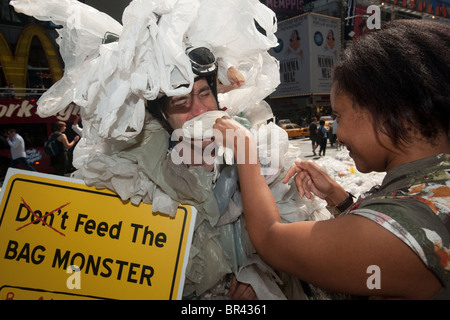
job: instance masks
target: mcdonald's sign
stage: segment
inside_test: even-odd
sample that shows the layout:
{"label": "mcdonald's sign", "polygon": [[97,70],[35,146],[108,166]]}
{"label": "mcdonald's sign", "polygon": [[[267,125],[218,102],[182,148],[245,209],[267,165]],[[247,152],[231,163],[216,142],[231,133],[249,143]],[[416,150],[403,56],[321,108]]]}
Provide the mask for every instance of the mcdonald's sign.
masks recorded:
{"label": "mcdonald's sign", "polygon": [[59,53],[50,37],[47,33],[45,29],[37,25],[29,25],[23,29],[16,43],[14,55],[9,45],[2,34],[0,32],[0,61],[7,83],[14,83],[17,88],[25,88],[27,84],[27,68],[30,51],[31,43],[34,37],[38,38],[44,50],[49,67],[53,82],[55,82],[62,78],[63,74],[63,68]]}

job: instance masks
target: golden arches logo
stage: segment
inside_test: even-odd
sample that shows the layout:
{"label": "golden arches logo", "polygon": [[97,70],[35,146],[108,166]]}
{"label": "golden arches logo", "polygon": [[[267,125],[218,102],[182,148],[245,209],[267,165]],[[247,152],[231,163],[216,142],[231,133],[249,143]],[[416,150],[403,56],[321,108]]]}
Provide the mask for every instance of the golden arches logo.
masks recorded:
{"label": "golden arches logo", "polygon": [[13,55],[7,42],[0,32],[0,62],[4,72],[7,83],[14,83],[17,88],[25,88],[27,83],[27,67],[31,43],[34,37],[37,37],[40,41],[46,56],[50,71],[54,82],[58,81],[63,76],[63,69],[59,54],[48,34],[46,33],[45,29],[37,25],[31,25],[24,28],[21,33],[17,42],[14,55]]}

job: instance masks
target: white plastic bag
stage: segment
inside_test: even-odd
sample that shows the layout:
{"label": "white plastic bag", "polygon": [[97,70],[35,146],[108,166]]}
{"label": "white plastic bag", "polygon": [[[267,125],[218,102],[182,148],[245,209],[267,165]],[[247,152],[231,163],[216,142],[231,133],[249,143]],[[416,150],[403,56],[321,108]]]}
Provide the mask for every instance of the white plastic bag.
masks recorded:
{"label": "white plastic bag", "polygon": [[[245,107],[258,109],[257,103],[273,91],[279,83],[278,63],[266,51],[277,44],[275,14],[257,0],[230,0],[225,2],[216,0],[133,0],[125,10],[123,16],[123,26],[109,16],[75,0],[12,0],[12,4],[16,10],[43,20],[49,20],[61,25],[59,44],[65,67],[64,77],[40,98],[38,112],[43,116],[48,116],[61,110],[72,101],[80,105],[83,122],[90,122],[89,140],[99,143],[104,139],[127,140],[138,135],[143,126],[145,100],[156,98],[161,92],[169,96],[187,94],[192,88],[194,76],[184,50],[189,45],[209,47],[215,54],[219,63],[219,78],[226,84],[228,67],[233,66],[245,76],[245,82],[242,89],[250,90],[245,93],[234,90],[224,95],[230,97],[225,104],[237,114]],[[120,35],[118,43],[101,44],[106,31]],[[264,29],[265,35],[258,30],[255,21]],[[189,85],[186,87],[177,87],[181,83]]]}

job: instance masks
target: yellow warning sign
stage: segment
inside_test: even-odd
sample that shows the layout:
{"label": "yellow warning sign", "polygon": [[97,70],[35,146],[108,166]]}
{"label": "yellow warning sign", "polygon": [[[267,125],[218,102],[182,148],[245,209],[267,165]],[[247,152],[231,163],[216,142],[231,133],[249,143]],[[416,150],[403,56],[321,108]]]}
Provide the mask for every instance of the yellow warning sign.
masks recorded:
{"label": "yellow warning sign", "polygon": [[152,213],[151,205],[142,203],[138,206],[122,201],[118,195],[107,190],[100,190],[84,185],[82,181],[13,169],[9,169],[1,192],[0,219],[0,299],[89,299],[93,298],[124,299],[176,299],[181,297],[196,212],[194,208],[180,205],[174,218],[161,214]]}

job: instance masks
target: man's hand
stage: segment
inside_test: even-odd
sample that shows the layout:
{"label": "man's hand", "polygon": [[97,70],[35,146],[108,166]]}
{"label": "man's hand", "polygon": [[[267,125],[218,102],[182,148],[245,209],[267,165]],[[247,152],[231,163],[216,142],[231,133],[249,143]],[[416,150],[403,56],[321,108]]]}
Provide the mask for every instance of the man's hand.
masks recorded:
{"label": "man's hand", "polygon": [[231,286],[227,295],[227,297],[233,300],[256,300],[257,298],[256,294],[251,285],[249,284],[238,282],[235,276],[233,276]]}
{"label": "man's hand", "polygon": [[241,72],[234,67],[232,66],[228,68],[227,73],[227,77],[230,83],[230,84],[226,85],[221,83],[218,80],[218,93],[225,93],[235,89],[239,88],[245,83],[245,79]]}

